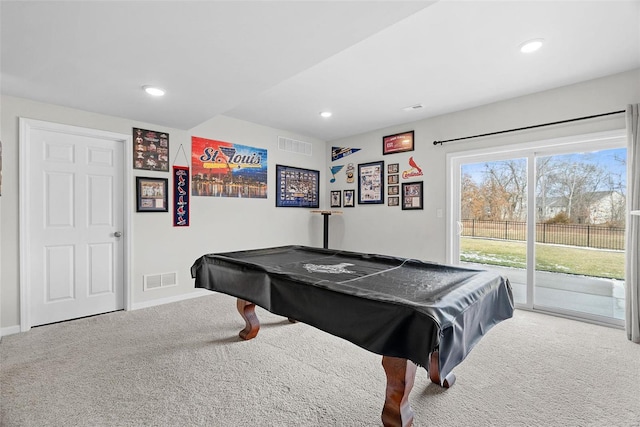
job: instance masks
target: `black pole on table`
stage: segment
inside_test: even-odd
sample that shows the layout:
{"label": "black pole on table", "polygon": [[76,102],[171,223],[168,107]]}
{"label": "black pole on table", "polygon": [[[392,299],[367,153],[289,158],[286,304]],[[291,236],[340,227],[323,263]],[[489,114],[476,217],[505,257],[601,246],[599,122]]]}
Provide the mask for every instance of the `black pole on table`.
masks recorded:
{"label": "black pole on table", "polygon": [[323,218],[324,218],[323,223],[324,223],[323,234],[323,248],[328,249],[329,226],[329,217],[331,214],[331,212],[322,212]]}

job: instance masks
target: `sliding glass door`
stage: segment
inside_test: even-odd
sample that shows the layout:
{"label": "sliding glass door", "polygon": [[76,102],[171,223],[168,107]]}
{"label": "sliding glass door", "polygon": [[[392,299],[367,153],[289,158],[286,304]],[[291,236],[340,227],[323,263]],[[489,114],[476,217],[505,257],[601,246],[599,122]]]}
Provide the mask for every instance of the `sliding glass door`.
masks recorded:
{"label": "sliding glass door", "polygon": [[589,152],[576,152],[567,154],[540,156],[535,158],[537,172],[536,189],[535,298],[534,303],[539,306],[620,320],[624,319],[624,248],[626,204],[626,148],[614,148]]}
{"label": "sliding glass door", "polygon": [[527,159],[519,157],[503,160],[497,160],[493,157],[487,157],[486,161],[462,164],[460,168],[460,217],[458,228],[459,253],[457,259],[460,263],[485,265],[500,270],[510,279],[514,292],[514,297],[517,303],[526,304],[527,242]]}
{"label": "sliding glass door", "polygon": [[496,269],[509,278],[514,290],[514,298],[519,307],[552,312],[599,322],[621,325],[624,317],[624,253],[626,178],[626,151],[621,131],[566,140],[546,141],[522,146],[448,154],[451,217],[449,229],[449,261],[477,267]]}

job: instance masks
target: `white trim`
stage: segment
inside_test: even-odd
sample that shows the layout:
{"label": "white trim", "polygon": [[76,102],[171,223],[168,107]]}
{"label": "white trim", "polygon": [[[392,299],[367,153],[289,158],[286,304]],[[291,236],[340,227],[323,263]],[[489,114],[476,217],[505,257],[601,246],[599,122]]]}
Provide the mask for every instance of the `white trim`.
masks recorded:
{"label": "white trim", "polygon": [[[446,238],[445,245],[445,262],[448,264],[456,264],[454,254],[459,254],[459,239],[456,238],[457,234],[454,234],[454,225],[456,230],[458,229],[457,224],[457,219],[460,215],[460,201],[453,198],[454,188],[460,188],[460,178],[455,172],[460,170],[460,163],[455,153],[446,153],[446,170],[445,175],[446,197],[445,207],[448,213],[445,225]],[[454,194],[458,194],[457,190]]]}
{"label": "white trim", "polygon": [[25,195],[30,185],[28,172],[29,140],[28,135],[32,122],[27,119],[19,118],[19,219],[19,240],[20,244],[19,257],[19,267],[20,275],[19,279],[20,289],[20,328],[21,332],[25,332],[30,329],[29,312],[30,290],[28,285],[30,282],[30,273],[23,261],[27,259],[30,252],[28,218],[30,217],[29,203]]}
{"label": "white trim", "polygon": [[[211,295],[216,293],[205,289],[194,289],[194,291],[186,294],[177,295],[172,297],[162,298],[135,304],[130,308],[124,310],[127,311],[148,308],[165,304]],[[0,337],[16,334],[22,332],[20,324],[3,328],[0,329]]]}
{"label": "white trim", "polygon": [[591,314],[589,313],[579,312],[558,308],[550,308],[543,306],[536,306],[532,308],[521,306],[516,307],[523,310],[535,312],[554,316],[574,320],[580,321],[597,325],[624,330],[625,324],[624,320]]}
{"label": "white trim", "polygon": [[134,234],[133,223],[133,202],[134,198],[133,189],[133,172],[132,168],[133,162],[133,136],[130,134],[126,136],[124,151],[124,198],[125,198],[123,219],[124,223],[124,252],[123,273],[125,278],[124,297],[124,310],[132,310],[133,300],[133,289],[132,264],[131,260],[133,255],[133,238]]}
{"label": "white trim", "polygon": [[186,300],[194,298],[201,297],[214,294],[213,292],[205,289],[194,289],[194,291],[189,293],[163,298],[154,299],[149,301],[137,303],[133,304],[132,309],[133,310],[148,308],[165,304],[170,303]]}
{"label": "white trim", "polygon": [[[536,240],[526,237],[526,276],[527,284],[534,284],[533,286],[526,286],[526,301],[523,305],[527,308],[534,309],[535,290],[535,276],[536,270],[535,266],[536,258]],[[529,152],[527,159],[528,170],[527,171],[527,218],[535,218],[536,200],[535,193],[536,189],[536,185],[531,185],[528,183],[536,183],[536,171],[535,162],[537,152]],[[527,221],[527,236],[536,236],[536,220],[531,221]],[[533,200],[533,203],[528,202]],[[529,166],[534,165],[534,167]]]}
{"label": "white trim", "polygon": [[535,148],[537,154],[551,150],[556,154],[560,154],[563,151],[570,152],[575,144],[591,144],[594,149],[605,149],[604,145],[608,141],[622,138],[626,138],[625,129],[618,129],[618,130],[599,132],[582,135],[575,135],[567,137],[540,140],[494,147],[454,152],[447,153],[447,157],[457,158],[458,157],[467,159],[466,162],[473,162],[472,158],[476,156],[483,156],[489,154],[494,154],[498,160],[502,157],[507,158],[511,158],[519,152],[527,152]]}
{"label": "white trim", "polygon": [[131,165],[133,164],[132,141],[131,135],[117,133],[38,120],[19,117],[19,201],[19,234],[20,250],[19,254],[20,288],[20,331],[25,332],[29,330],[31,326],[29,313],[30,291],[30,282],[31,276],[28,270],[26,261],[30,252],[29,239],[30,208],[28,199],[25,195],[30,187],[29,177],[30,169],[30,130],[42,130],[84,136],[98,137],[124,143],[123,170],[124,175],[123,186],[124,197],[123,206],[124,211],[123,218],[124,223],[123,266],[123,303],[125,310],[130,310],[132,290],[131,286],[132,280],[129,258],[132,253],[132,204]]}
{"label": "white trim", "polygon": [[21,332],[20,324],[8,327],[0,328],[0,337],[16,334]]}

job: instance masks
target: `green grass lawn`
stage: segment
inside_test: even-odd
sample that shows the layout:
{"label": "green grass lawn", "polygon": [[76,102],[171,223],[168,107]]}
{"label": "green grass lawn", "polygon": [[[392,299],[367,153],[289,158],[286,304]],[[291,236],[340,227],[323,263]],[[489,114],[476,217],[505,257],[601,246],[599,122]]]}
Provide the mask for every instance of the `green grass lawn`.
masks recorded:
{"label": "green grass lawn", "polygon": [[[624,278],[624,252],[581,248],[576,247],[542,244],[536,244],[536,269],[544,271],[584,275],[596,277],[622,279]],[[523,242],[461,237],[460,242],[461,261],[472,262],[509,267],[526,268],[526,244]]]}

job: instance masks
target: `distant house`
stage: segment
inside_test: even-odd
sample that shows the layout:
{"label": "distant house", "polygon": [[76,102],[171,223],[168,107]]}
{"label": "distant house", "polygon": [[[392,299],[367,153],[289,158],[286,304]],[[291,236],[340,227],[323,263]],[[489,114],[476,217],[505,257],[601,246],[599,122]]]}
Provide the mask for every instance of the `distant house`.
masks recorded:
{"label": "distant house", "polygon": [[597,191],[583,194],[573,199],[571,208],[570,202],[568,197],[560,197],[538,198],[537,203],[539,215],[539,220],[545,221],[555,217],[561,213],[565,213],[571,218],[572,222],[586,224],[600,224],[623,221],[625,213],[625,206],[626,200],[624,195],[617,191]]}
{"label": "distant house", "polygon": [[544,199],[540,197],[537,201],[537,207],[539,214],[539,219],[544,221],[555,217],[560,213],[568,211],[568,199],[564,197],[549,197]]}
{"label": "distant house", "polygon": [[626,199],[624,195],[616,191],[601,191],[594,193],[594,198],[589,207],[589,223],[594,224],[600,224],[624,220],[626,203]]}

